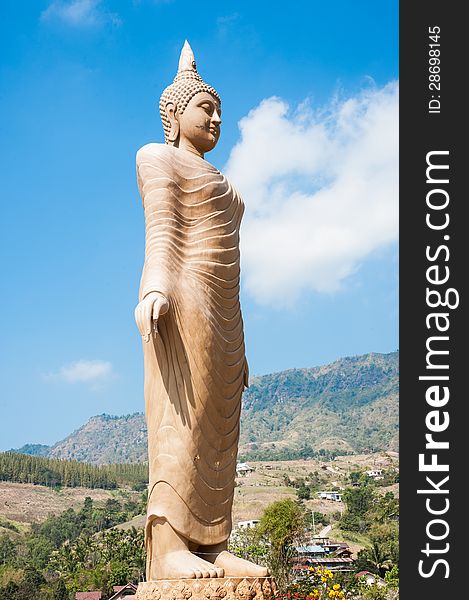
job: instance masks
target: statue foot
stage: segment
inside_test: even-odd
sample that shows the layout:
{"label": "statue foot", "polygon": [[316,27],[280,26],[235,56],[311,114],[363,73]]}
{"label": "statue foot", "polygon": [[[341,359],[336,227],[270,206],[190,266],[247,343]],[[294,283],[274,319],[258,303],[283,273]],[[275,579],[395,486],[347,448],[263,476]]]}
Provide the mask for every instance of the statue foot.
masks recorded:
{"label": "statue foot", "polygon": [[265,567],[261,566],[241,558],[237,557],[225,550],[225,551],[220,552],[214,562],[214,567],[221,567],[224,571],[226,577],[266,577],[270,575],[269,570]]}
{"label": "statue foot", "polygon": [[181,579],[204,578],[220,578],[224,576],[224,571],[222,566],[215,565],[200,558],[195,555],[188,550],[180,550],[161,555],[154,562],[152,570],[152,579]]}

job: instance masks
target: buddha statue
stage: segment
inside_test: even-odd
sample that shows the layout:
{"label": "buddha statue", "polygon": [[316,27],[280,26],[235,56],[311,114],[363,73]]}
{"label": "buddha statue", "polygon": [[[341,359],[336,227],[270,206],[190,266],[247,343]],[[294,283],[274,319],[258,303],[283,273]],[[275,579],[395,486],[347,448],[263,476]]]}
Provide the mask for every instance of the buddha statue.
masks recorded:
{"label": "buddha statue", "polygon": [[147,580],[237,577],[267,577],[268,569],[229,554],[227,545],[232,526],[231,515],[234,492],[242,392],[249,383],[239,296],[240,273],[239,232],[244,206],[239,195],[224,175],[204,159],[205,154],[215,147],[220,136],[221,102],[218,93],[203,81],[197,71],[192,51],[186,40],[182,50],[177,74],[172,84],[164,90],[159,103],[166,144],[149,143],[137,152],[137,179],[145,213],[146,233],[145,258],[135,318],[143,339],[145,408],[148,431],[149,489],[145,535],[147,554]]}

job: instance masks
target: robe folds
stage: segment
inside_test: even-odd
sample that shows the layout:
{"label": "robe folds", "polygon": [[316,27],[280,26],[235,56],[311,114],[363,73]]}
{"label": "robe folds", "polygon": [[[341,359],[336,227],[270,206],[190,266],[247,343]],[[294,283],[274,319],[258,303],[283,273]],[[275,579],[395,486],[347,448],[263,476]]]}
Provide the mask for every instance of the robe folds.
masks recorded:
{"label": "robe folds", "polygon": [[231,513],[234,490],[242,392],[247,383],[248,375],[244,343],[243,324],[239,300],[239,228],[244,209],[241,198],[225,177],[204,159],[185,150],[162,144],[148,144],[137,152],[137,177],[145,212],[146,234],[145,259],[139,295],[141,301],[148,293],[156,291],[164,295],[169,303],[169,311],[158,319],[158,332],[144,347],[144,386],[149,455],[149,491],[146,533],[148,551],[151,545],[151,522],[158,517],[164,517],[176,531],[195,544],[210,545],[226,541],[231,531]]}

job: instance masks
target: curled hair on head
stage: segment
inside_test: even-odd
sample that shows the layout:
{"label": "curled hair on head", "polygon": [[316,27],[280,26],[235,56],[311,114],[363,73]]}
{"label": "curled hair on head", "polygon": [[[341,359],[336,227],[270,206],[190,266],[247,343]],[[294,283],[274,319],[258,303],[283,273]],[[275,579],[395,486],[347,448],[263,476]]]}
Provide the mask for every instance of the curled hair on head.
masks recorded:
{"label": "curled hair on head", "polygon": [[171,125],[168,117],[166,113],[166,107],[168,103],[173,103],[179,114],[182,114],[190,101],[197,93],[206,92],[210,94],[221,103],[220,96],[213,87],[205,83],[200,76],[197,71],[193,53],[186,39],[181,54],[179,64],[178,72],[172,84],[167,87],[163,92],[160,98],[159,105],[160,114],[164,130],[165,142],[169,143],[169,136]]}

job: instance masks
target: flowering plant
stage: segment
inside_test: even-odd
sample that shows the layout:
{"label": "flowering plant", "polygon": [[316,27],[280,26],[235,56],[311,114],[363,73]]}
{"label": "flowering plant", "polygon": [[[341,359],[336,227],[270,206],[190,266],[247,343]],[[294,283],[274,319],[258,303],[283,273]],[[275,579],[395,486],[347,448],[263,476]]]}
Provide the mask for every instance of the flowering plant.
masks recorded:
{"label": "flowering plant", "polygon": [[340,583],[334,582],[334,575],[331,570],[320,566],[315,567],[309,567],[306,573],[307,576],[291,585],[288,593],[278,596],[276,600],[327,600],[331,599],[342,600],[346,597],[345,592]]}

